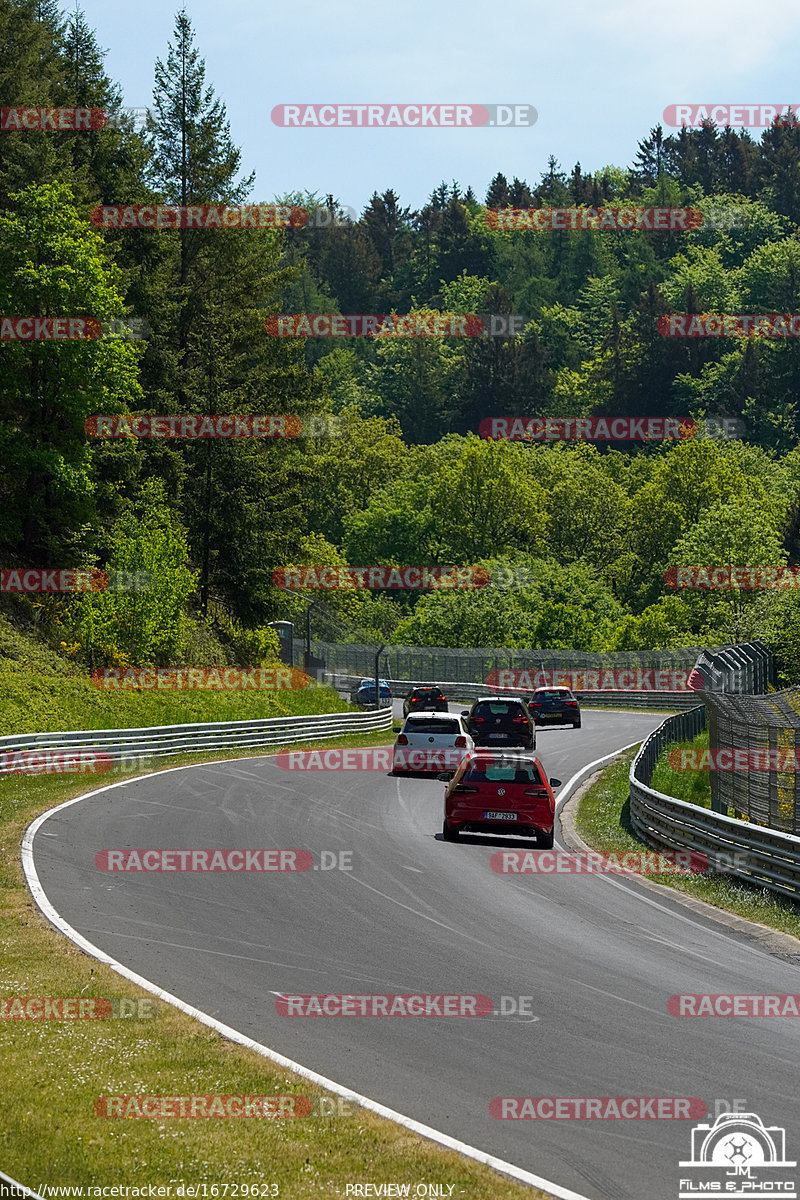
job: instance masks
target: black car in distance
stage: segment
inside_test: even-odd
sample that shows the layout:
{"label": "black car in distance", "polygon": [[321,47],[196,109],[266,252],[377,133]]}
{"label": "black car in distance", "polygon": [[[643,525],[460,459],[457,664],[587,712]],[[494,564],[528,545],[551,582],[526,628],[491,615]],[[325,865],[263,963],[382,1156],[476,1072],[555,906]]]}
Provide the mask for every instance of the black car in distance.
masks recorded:
{"label": "black car in distance", "polygon": [[575,728],[581,728],[581,715],[579,702],[569,688],[564,686],[551,686],[536,689],[530,702],[530,706],[537,724],[570,724]]}
{"label": "black car in distance", "polygon": [[469,733],[477,745],[498,747],[517,746],[532,750],[536,747],[535,723],[526,703],[522,698],[491,695],[477,698],[470,709],[462,712],[466,720]]}
{"label": "black car in distance", "polygon": [[404,700],[403,705],[403,714],[406,718],[411,712],[422,711],[438,711],[449,712],[448,702],[440,688],[434,684],[423,684],[413,687]]}

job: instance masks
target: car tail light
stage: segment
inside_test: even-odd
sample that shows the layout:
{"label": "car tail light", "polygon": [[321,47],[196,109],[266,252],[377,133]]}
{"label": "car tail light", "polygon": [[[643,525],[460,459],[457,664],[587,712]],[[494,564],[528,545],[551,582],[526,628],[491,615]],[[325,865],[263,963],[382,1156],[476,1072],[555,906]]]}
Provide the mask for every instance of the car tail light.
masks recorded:
{"label": "car tail light", "polygon": [[512,719],[514,723],[520,723],[529,724],[528,719],[524,717],[518,717]]}
{"label": "car tail light", "polygon": [[541,701],[533,701],[533,707],[542,707],[543,702]]}
{"label": "car tail light", "polygon": [[408,737],[402,733],[398,736],[396,744],[404,746],[408,745]]}
{"label": "car tail light", "polygon": [[455,740],[454,745],[457,747],[467,747],[467,740],[465,736],[458,736]]}
{"label": "car tail light", "polygon": [[475,786],[463,784],[458,784],[453,790],[454,793],[462,794],[467,793],[477,793],[479,789]]}
{"label": "car tail light", "polygon": [[577,706],[578,702],[575,700],[569,700],[565,701],[565,706]]}
{"label": "car tail light", "polygon": [[548,793],[546,788],[542,787],[525,789],[523,795],[532,796],[539,798],[548,798]]}
{"label": "car tail light", "polygon": [[479,716],[473,716],[472,721],[476,723],[481,722],[482,722],[487,719],[486,718]]}

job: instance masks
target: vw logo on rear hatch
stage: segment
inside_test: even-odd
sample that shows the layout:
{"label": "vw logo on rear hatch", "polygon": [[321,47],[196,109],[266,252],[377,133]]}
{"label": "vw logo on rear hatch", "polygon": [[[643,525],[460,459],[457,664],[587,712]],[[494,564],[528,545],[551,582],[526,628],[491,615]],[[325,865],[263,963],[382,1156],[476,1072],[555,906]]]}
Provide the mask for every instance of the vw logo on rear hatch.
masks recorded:
{"label": "vw logo on rear hatch", "polygon": [[503,788],[499,788],[497,793],[500,797],[505,795],[505,789]]}
{"label": "vw logo on rear hatch", "polygon": [[431,735],[428,739],[429,743],[433,743],[435,740],[436,739],[432,736]]}

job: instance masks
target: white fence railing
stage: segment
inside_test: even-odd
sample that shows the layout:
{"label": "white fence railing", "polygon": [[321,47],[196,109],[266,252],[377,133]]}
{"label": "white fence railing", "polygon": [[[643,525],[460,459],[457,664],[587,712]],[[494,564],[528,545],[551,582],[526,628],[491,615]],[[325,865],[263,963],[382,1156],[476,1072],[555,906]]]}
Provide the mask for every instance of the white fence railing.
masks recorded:
{"label": "white fence railing", "polygon": [[287,744],[358,733],[392,730],[392,708],[387,707],[367,712],[341,712],[227,722],[199,723],[130,729],[95,730],[6,735],[0,738],[0,776],[18,771],[12,756],[26,752],[47,752],[51,759],[58,754],[100,753],[114,760]]}

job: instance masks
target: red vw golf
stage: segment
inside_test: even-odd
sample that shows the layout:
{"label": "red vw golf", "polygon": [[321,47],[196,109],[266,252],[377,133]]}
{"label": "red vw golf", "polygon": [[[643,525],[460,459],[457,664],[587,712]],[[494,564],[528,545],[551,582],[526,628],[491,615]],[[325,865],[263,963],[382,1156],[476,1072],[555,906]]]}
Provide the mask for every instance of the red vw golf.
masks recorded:
{"label": "red vw golf", "polygon": [[442,834],[445,841],[456,841],[462,831],[504,833],[535,837],[537,846],[552,849],[555,805],[552,789],[561,785],[561,781],[553,778],[548,781],[537,756],[527,753],[477,748],[466,755],[454,774],[441,772],[437,777],[447,783]]}

